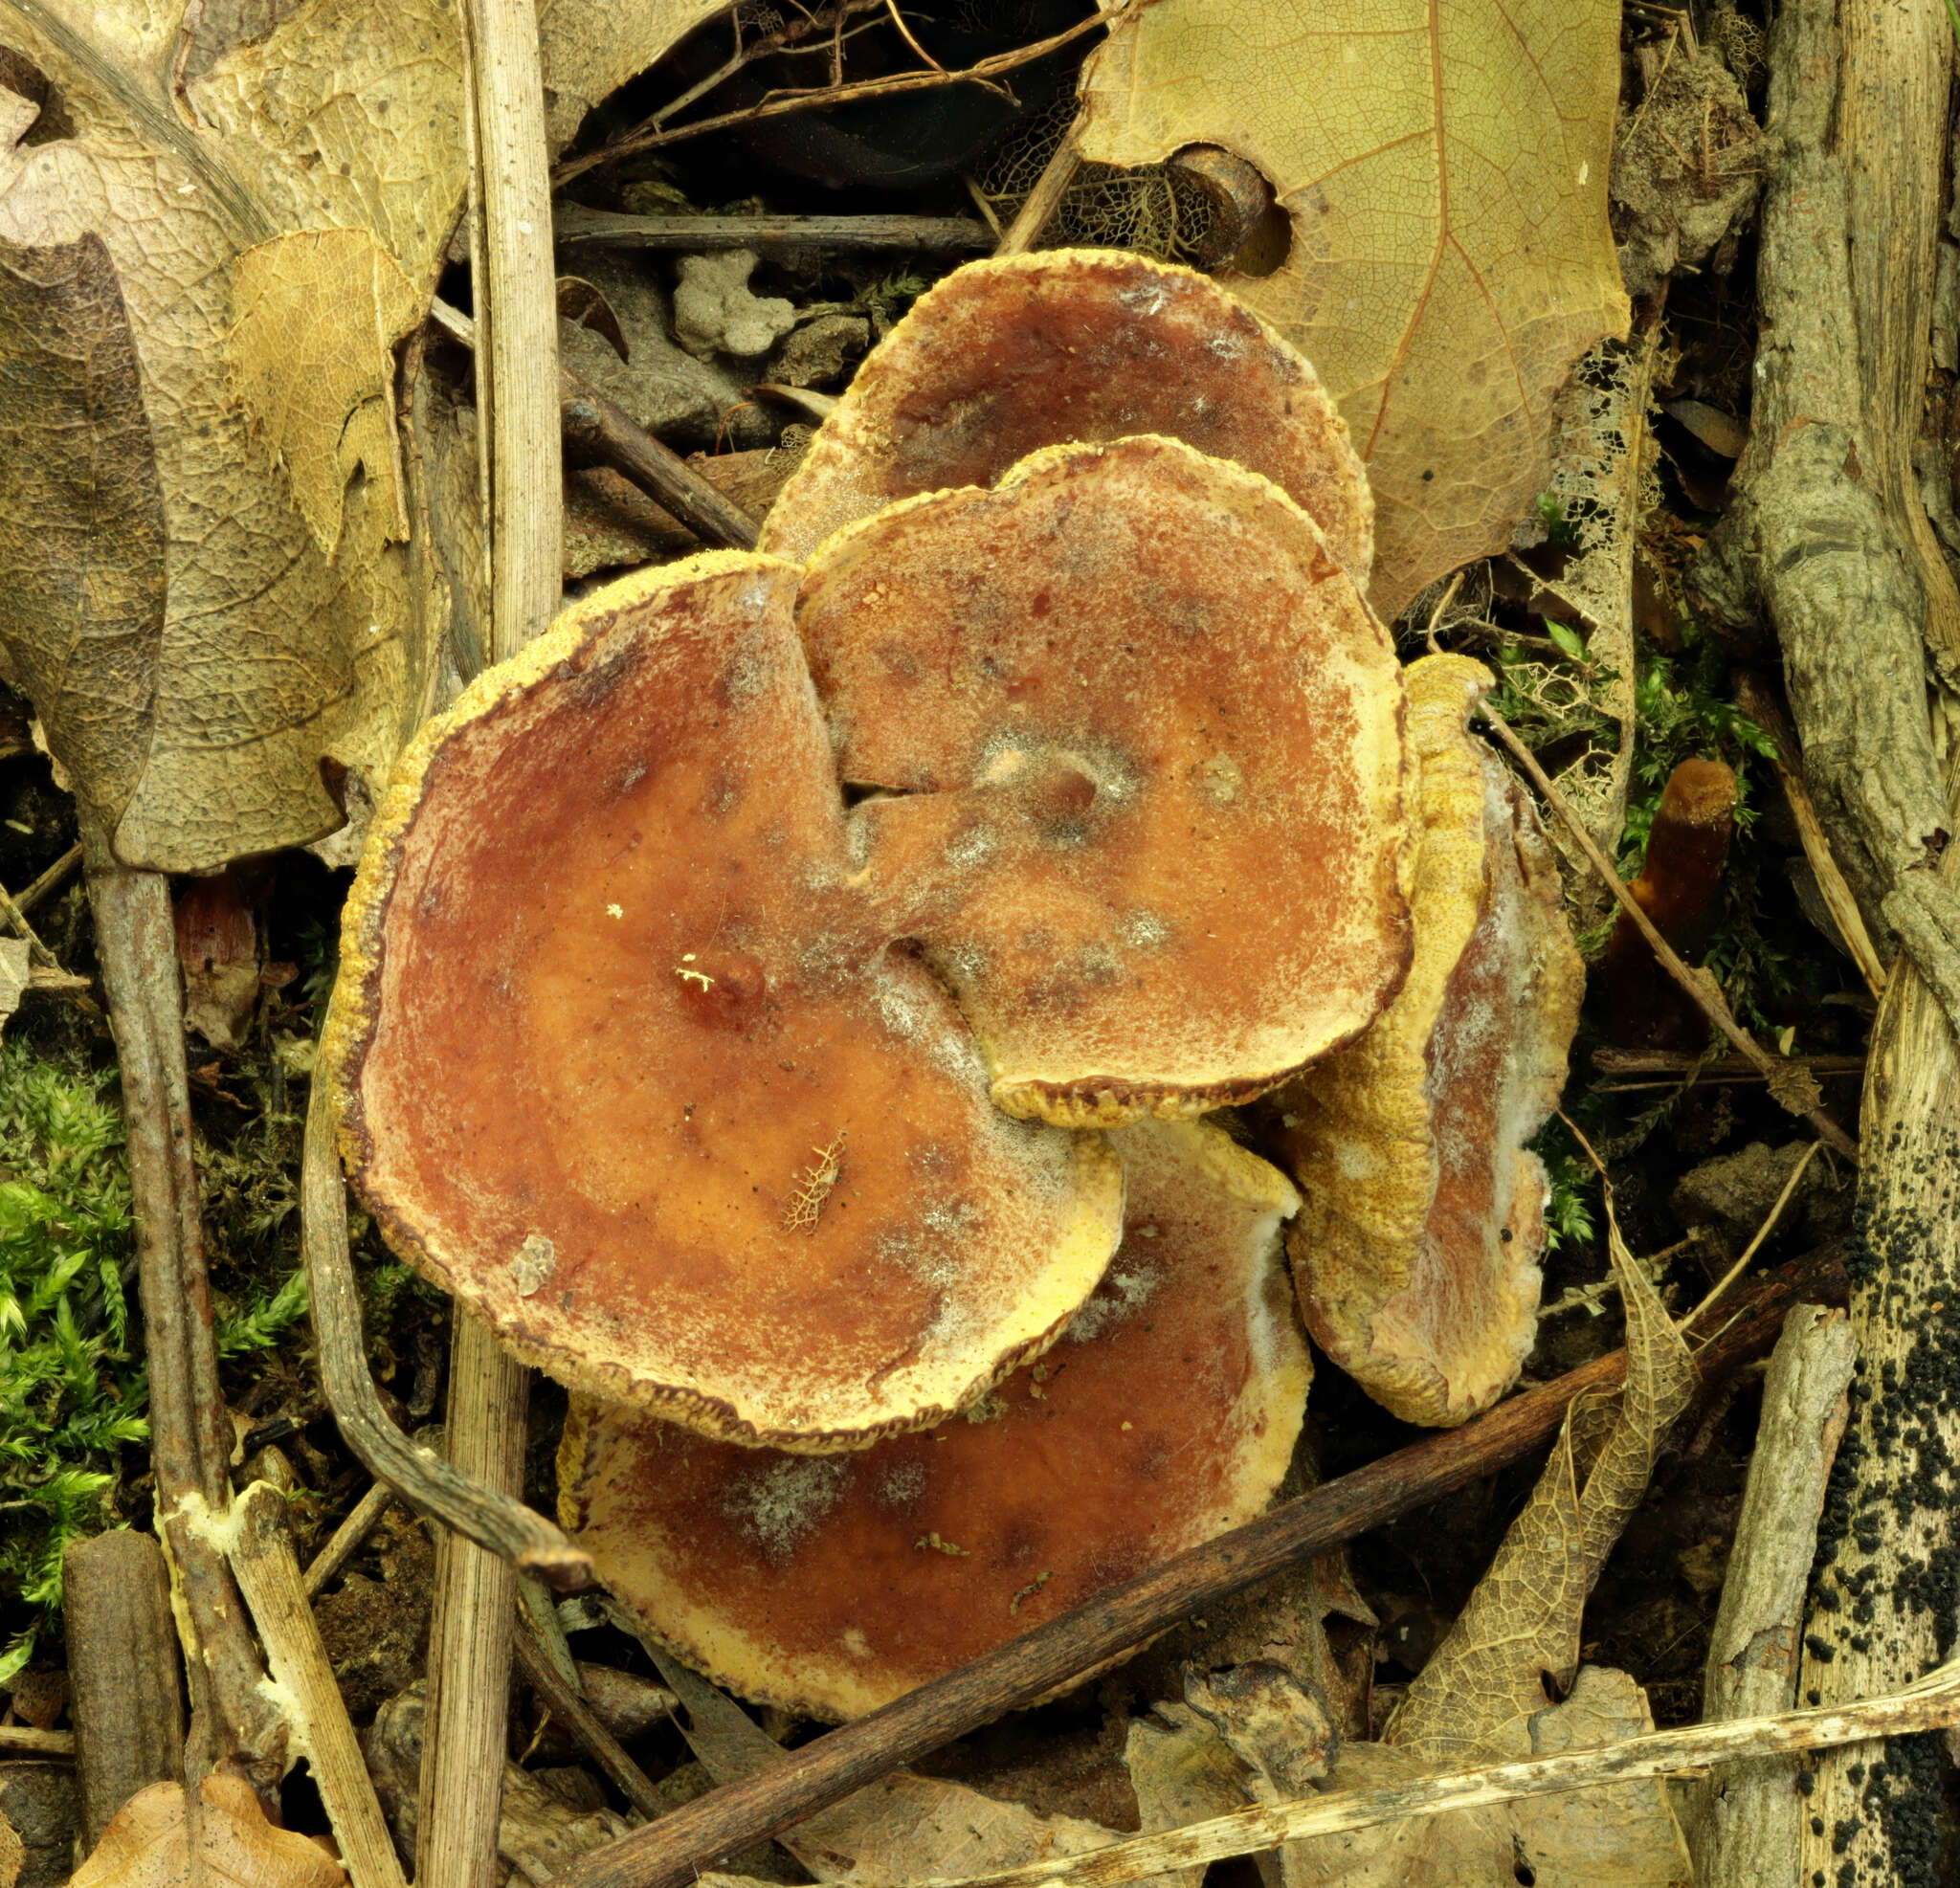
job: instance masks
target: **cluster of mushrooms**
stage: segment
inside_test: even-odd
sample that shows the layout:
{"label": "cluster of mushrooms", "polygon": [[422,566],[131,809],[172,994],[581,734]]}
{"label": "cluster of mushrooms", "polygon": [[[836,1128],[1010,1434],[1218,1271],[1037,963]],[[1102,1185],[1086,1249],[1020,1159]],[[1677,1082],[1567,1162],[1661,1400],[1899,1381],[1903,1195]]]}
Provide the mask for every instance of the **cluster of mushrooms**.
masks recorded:
{"label": "cluster of mushrooms", "polygon": [[1292,1458],[1311,1372],[1303,1332],[1398,1416],[1455,1424],[1502,1394],[1531,1344],[1545,1178],[1525,1148],[1560,1087],[1583,979],[1537,822],[1466,722],[1488,675],[1449,655],[1403,667],[1364,598],[1373,518],[1363,468],[1310,366],[1205,277],[1127,255],[1064,251],[967,266],[926,295],[867,363],[778,499],[756,554],[712,553],[627,576],[576,602],[535,646],[483,677],[407,753],[374,826],[351,900],[326,1052],[348,1168],[390,1243],[576,1394],[560,1461],[563,1514],[612,1591],[683,1659],[741,1694],[823,1719],[854,1717],[1266,1506]]}

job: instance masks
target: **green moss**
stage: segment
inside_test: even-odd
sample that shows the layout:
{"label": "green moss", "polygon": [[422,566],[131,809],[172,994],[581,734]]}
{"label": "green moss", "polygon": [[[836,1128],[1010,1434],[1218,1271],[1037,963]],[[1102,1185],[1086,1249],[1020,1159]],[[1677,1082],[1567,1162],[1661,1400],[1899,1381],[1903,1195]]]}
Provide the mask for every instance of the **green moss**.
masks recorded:
{"label": "green moss", "polygon": [[113,1076],[93,1071],[78,1056],[42,1058],[19,1042],[0,1042],[0,1596],[16,1630],[0,1659],[0,1679],[21,1669],[59,1603],[63,1546],[108,1524],[107,1499],[120,1478],[123,1447],[147,1438],[145,1381],[129,1348],[129,1289],[134,1279],[134,1235],[120,1112],[109,1098]]}

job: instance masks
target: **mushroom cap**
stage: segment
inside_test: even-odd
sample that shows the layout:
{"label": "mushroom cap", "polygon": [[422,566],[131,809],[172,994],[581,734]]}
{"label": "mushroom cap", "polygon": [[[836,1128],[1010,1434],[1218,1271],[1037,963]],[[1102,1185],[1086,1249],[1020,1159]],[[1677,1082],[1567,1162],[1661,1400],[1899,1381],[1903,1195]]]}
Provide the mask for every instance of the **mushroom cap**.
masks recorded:
{"label": "mushroom cap", "polygon": [[1262,1510],[1282,1478],[1301,1427],[1311,1368],[1280,1255],[1279,1228],[1299,1198],[1283,1176],[1211,1123],[1147,1122],[1111,1135],[1128,1172],[1125,1239],[1103,1282],[1044,1363],[1011,1379],[963,1420],[846,1457],[777,1457],[703,1441],[626,1410],[576,1402],[560,1456],[561,1513],[609,1588],[686,1662],[745,1696],[821,1718],[853,1718]]}
{"label": "mushroom cap", "polygon": [[763,527],[762,549],[802,560],[836,529],[899,499],[962,485],[987,486],[1036,448],[1073,441],[1097,443],[1139,433],[1164,433],[1272,478],[1318,522],[1335,557],[1365,586],[1373,552],[1373,510],[1364,469],[1338,411],[1308,363],[1222,287],[1197,272],[1118,252],[1060,249],[966,264],[923,295],[862,366],[777,500]]}
{"label": "mushroom cap", "polygon": [[1515,1379],[1535,1335],[1546,1182],[1541,1163],[1523,1146],[1557,1103],[1583,992],[1584,969],[1564,916],[1554,862],[1531,807],[1495,756],[1467,730],[1467,717],[1492,678],[1480,664],[1457,655],[1418,659],[1407,672],[1411,738],[1419,761],[1422,827],[1414,898],[1414,958],[1405,986],[1371,1033],[1275,1095],[1280,1157],[1300,1183],[1304,1202],[1287,1238],[1306,1324],[1319,1344],[1376,1400],[1405,1421],[1453,1426],[1494,1402]]}
{"label": "mushroom cap", "polygon": [[741,1442],[823,1451],[943,1418],[1054,1339],[1092,1290],[1120,1236],[1122,1172],[1104,1145],[1000,1117],[965,1023],[924,964],[894,945],[846,882],[844,805],[791,615],[798,572],[773,559],[718,552],[622,580],[579,602],[520,656],[485,674],[406,753],[372,830],[345,920],[343,963],[324,1044],[349,1171],[392,1247],[488,1320],[508,1347],[573,1386]]}
{"label": "mushroom cap", "polygon": [[1365,1030],[1398,988],[1409,959],[1403,684],[1390,640],[1310,518],[1265,478],[1165,437],[1037,452],[998,483],[902,500],[828,540],[808,565],[796,618],[847,782],[885,791],[853,810],[854,850],[894,933],[922,939],[986,1051],[1001,1109],[1074,1126],[1195,1112],[1253,1097]]}

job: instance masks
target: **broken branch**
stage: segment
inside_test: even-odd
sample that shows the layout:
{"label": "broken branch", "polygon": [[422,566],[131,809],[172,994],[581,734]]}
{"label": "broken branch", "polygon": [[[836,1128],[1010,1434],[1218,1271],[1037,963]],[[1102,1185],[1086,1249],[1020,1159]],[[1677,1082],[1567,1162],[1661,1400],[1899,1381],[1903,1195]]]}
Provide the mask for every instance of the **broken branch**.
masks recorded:
{"label": "broken branch", "polygon": [[[709,544],[739,549],[754,548],[758,534],[756,524],[667,447],[636,425],[620,407],[562,364],[559,369],[560,426],[563,437],[619,472]],[[444,332],[474,350],[476,344],[475,322],[438,298],[432,303],[431,318]]]}
{"label": "broken branch", "polygon": [[683,249],[690,253],[742,248],[764,252],[813,248],[951,253],[988,250],[995,239],[985,224],[975,218],[896,215],[650,216],[605,211],[565,203],[555,211],[554,227],[558,242],[622,248]]}

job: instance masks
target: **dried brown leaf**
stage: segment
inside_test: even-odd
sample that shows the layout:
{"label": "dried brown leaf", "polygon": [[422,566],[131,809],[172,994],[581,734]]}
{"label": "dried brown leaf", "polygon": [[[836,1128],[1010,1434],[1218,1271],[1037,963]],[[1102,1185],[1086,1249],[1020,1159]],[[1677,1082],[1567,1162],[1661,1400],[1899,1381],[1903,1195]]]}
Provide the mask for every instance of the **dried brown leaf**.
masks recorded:
{"label": "dried brown leaf", "polygon": [[1530,1501],[1508,1532],[1491,1567],[1386,1728],[1385,1741],[1442,1761],[1488,1750],[1522,1755],[1527,1721],[1570,1683],[1577,1663],[1584,1601],[1605,1559],[1643,1495],[1659,1450],[1686,1402],[1695,1378],[1689,1354],[1652,1286],[1619,1236],[1609,1207],[1609,1246],[1626,1314],[1629,1367],[1625,1388],[1615,1396],[1583,1399],[1570,1414]]}
{"label": "dried brown leaf", "polygon": [[1545,481],[1551,403],[1575,359],[1604,334],[1624,332],[1628,311],[1607,223],[1606,193],[1618,79],[1619,8],[1606,0],[1296,0],[1251,10],[1236,0],[1161,0],[1120,20],[1085,73],[1083,153],[1124,166],[1152,163],[1193,142],[1225,146],[1265,173],[1292,225],[1289,253],[1271,276],[1223,278],[1316,364],[1368,461],[1378,514],[1373,601],[1392,615],[1436,576],[1503,544]]}
{"label": "dried brown leaf", "polygon": [[[69,508],[52,512],[56,533],[77,529],[77,504],[121,505],[127,528],[89,533],[100,585],[56,580],[81,564],[50,556],[37,506],[12,502],[0,531],[0,672],[17,675],[38,709],[56,755],[114,827],[117,851],[129,863],[186,872],[322,837],[343,819],[322,774],[379,781],[430,697],[431,621],[402,543],[408,527],[390,400],[393,344],[426,307],[463,197],[465,144],[457,11],[445,0],[353,0],[292,7],[279,0],[234,0],[203,10],[180,46],[179,9],[92,5],[89,0],[0,0],[0,32],[14,51],[0,96],[0,237],[15,274],[47,272],[22,255],[96,241],[108,264],[95,300],[120,288],[138,369],[138,391],[81,430],[64,423],[109,383],[83,389],[64,329],[42,359],[13,355],[0,378],[0,438],[42,437],[54,449],[40,478]],[[595,0],[556,0],[546,37],[546,83],[565,101],[586,81],[609,86],[655,60],[708,4],[614,10]],[[89,483],[137,480],[147,455],[163,515],[154,531],[142,505]],[[39,586],[57,606],[23,628],[14,599]]]}
{"label": "dried brown leaf", "polygon": [[72,1877],[71,1888],[176,1888],[195,1882],[214,1888],[340,1888],[345,1878],[338,1863],[315,1842],[268,1824],[249,1785],[234,1777],[212,1774],[201,1782],[193,1839],[186,1788],[171,1782],[154,1784],[131,1798],[110,1822],[94,1853]]}
{"label": "dried brown leaf", "polygon": [[[925,1879],[953,1880],[1061,1855],[1085,1853],[1120,1839],[1117,1832],[1079,1817],[1041,1814],[955,1783],[901,1769],[785,1832],[778,1839],[818,1881],[850,1884],[850,1888],[893,1888]],[[787,1754],[720,1690],[676,1661],[656,1654],[660,1674],[689,1714],[684,1732],[699,1760],[721,1785],[785,1759]]]}
{"label": "dried brown leaf", "polygon": [[596,6],[589,0],[538,0],[539,32],[545,70],[547,142],[554,155],[569,142],[591,107],[652,63],[694,28],[730,10],[727,0],[628,0],[625,5]]}
{"label": "dried brown leaf", "polygon": [[145,409],[136,346],[108,251],[95,235],[37,249],[0,240],[0,677],[35,701],[56,760],[107,813],[121,810],[144,765],[166,597],[164,508]]}

